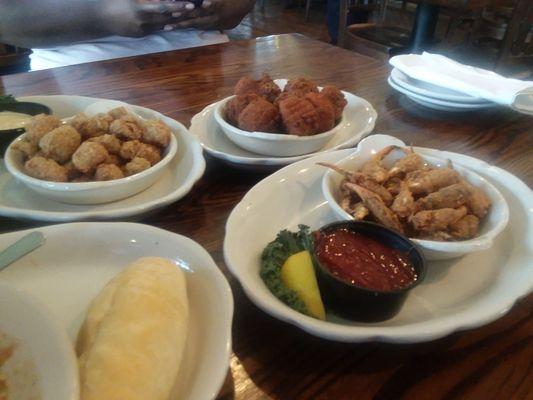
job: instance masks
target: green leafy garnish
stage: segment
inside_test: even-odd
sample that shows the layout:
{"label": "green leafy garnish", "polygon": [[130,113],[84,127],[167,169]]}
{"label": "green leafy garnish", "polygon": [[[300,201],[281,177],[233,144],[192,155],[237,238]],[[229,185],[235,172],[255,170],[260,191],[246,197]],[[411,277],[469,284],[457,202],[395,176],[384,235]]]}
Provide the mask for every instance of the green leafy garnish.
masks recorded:
{"label": "green leafy garnish", "polygon": [[8,104],[17,102],[15,98],[11,95],[0,95],[0,104]]}
{"label": "green leafy garnish", "polygon": [[309,231],[310,227],[303,225],[299,225],[299,232],[291,232],[287,230],[280,231],[275,240],[269,243],[265,248],[261,256],[260,276],[272,294],[290,307],[299,312],[309,315],[306,305],[299,297],[296,292],[288,288],[282,283],[281,276],[281,268],[284,262],[292,255],[304,250],[312,251],[313,244],[311,235]]}

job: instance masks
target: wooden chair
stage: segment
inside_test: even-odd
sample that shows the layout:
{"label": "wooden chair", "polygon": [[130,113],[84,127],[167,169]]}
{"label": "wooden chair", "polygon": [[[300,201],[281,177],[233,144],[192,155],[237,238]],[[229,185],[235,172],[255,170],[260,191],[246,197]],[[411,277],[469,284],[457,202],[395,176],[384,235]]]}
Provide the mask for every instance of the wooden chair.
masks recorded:
{"label": "wooden chair", "polygon": [[[369,0],[365,3],[361,2],[365,0],[340,0],[340,13],[338,42],[339,46],[376,58],[384,60],[388,60],[389,56],[394,49],[408,46],[410,33],[409,31],[400,27],[385,24],[387,0]],[[347,18],[349,12],[366,12],[373,17],[374,21],[370,22],[347,25]]]}
{"label": "wooden chair", "polygon": [[529,74],[531,75],[531,64],[533,57],[533,2],[530,0],[518,0],[513,11],[505,33],[502,39],[501,46],[496,62],[496,70],[500,70],[506,67],[507,64],[511,63],[517,59],[523,59],[529,66]]}
{"label": "wooden chair", "polygon": [[23,72],[29,70],[30,59],[29,55],[33,52],[29,49],[21,48],[13,46],[0,43],[0,75],[19,72]]}
{"label": "wooden chair", "polygon": [[531,63],[533,59],[533,0],[514,0],[497,6],[484,9],[477,17],[468,42],[467,48],[474,54],[479,54],[478,57],[486,59],[487,66],[499,71],[512,69],[513,64],[524,64],[522,69],[527,70],[527,75],[531,75]]}

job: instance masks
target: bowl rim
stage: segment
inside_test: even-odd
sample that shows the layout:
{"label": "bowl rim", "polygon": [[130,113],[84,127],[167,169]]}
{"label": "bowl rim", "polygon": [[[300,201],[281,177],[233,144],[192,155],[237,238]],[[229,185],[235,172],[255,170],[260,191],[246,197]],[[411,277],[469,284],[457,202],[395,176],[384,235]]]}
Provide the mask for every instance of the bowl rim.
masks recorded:
{"label": "bowl rim", "polygon": [[50,190],[59,191],[68,191],[72,192],[106,188],[112,186],[128,184],[142,179],[147,176],[155,173],[166,167],[175,156],[177,152],[178,145],[176,137],[172,132],[170,142],[166,149],[167,153],[158,163],[143,171],[127,177],[106,181],[74,182],[58,182],[42,180],[29,176],[17,167],[13,159],[14,155],[14,151],[11,147],[17,142],[23,140],[25,134],[20,135],[11,142],[6,150],[4,158],[5,165],[8,172],[18,179],[25,183]]}
{"label": "bowl rim", "polygon": [[[407,253],[409,254],[413,251],[417,254],[421,261],[417,273],[417,279],[412,282],[408,285],[400,289],[386,291],[366,288],[343,280],[331,273],[332,272],[319,261],[314,248],[312,253],[313,259],[316,263],[317,267],[335,280],[352,289],[357,289],[369,294],[386,295],[398,295],[403,294],[416,287],[425,279],[427,272],[427,261],[422,252],[411,239],[391,229],[376,223],[368,221],[363,221],[348,220],[344,221],[337,221],[324,225],[315,231],[321,232],[337,229],[346,228],[350,230],[355,226],[368,226],[377,231],[384,231],[411,246]],[[362,235],[367,236],[367,235],[361,233]]]}
{"label": "bowl rim", "polygon": [[272,141],[299,142],[317,140],[327,138],[337,133],[338,131],[346,126],[346,119],[343,113],[340,119],[336,121],[335,127],[327,131],[313,135],[302,136],[280,133],[273,133],[254,131],[253,132],[240,129],[227,121],[224,115],[227,103],[236,96],[232,95],[221,100],[216,103],[214,115],[217,122],[225,131],[227,129],[232,131],[236,134],[250,138]]}
{"label": "bowl rim", "polygon": [[[469,239],[454,241],[442,241],[414,238],[407,238],[427,250],[443,253],[466,253],[479,250],[484,250],[491,247],[495,237],[503,231],[509,222],[509,207],[505,199],[499,190],[495,186],[482,176],[465,165],[459,162],[453,162],[454,168],[464,176],[463,170],[477,179],[483,182],[491,191],[497,199],[502,208],[502,218],[495,222],[493,226],[485,233]],[[323,176],[321,185],[324,196],[332,209],[339,215],[339,213],[348,221],[353,221],[353,218],[344,210],[340,206],[332,193],[329,189],[329,181],[332,179],[334,171],[330,170],[326,170]],[[443,158],[441,158],[419,152],[420,155],[427,161],[434,163],[435,161],[442,162],[447,161]],[[335,163],[335,165],[340,165],[357,154],[358,150]],[[463,176],[468,182],[472,184],[467,178]],[[415,151],[419,148],[413,147]],[[489,213],[493,212],[491,207]],[[488,218],[487,214],[484,218]]]}

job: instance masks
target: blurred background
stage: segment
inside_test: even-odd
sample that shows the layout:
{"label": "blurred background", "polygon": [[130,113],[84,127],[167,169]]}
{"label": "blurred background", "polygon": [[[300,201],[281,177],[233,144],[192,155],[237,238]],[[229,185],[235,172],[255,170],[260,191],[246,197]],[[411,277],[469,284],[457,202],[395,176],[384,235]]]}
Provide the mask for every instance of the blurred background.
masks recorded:
{"label": "blurred background", "polygon": [[[231,40],[244,40],[266,35],[295,32],[376,58],[386,60],[392,55],[404,53],[428,51],[441,53],[465,63],[497,71],[505,75],[523,79],[531,78],[533,74],[533,0],[315,0],[257,0],[254,8],[237,27],[226,32]],[[29,50],[0,44],[0,75],[29,70]]]}

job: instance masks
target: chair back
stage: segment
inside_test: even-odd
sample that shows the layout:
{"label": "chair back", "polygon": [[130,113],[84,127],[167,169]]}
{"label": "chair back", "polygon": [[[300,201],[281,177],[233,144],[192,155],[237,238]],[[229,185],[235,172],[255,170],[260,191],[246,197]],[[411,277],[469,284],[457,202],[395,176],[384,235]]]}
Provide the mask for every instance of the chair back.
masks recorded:
{"label": "chair back", "polygon": [[30,57],[29,57],[32,52],[30,49],[23,48],[5,44],[0,43],[0,74],[16,72],[27,70],[30,62]]}
{"label": "chair back", "polygon": [[385,19],[386,8],[388,0],[340,0],[339,24],[338,43],[339,47],[346,47],[346,38],[348,14],[351,12],[364,12],[374,16],[376,21],[382,23]]}
{"label": "chair back", "polygon": [[528,58],[533,56],[533,1],[529,0],[517,0],[505,33],[503,39],[499,55],[496,64],[496,69],[500,69],[509,63],[510,59],[518,57]]}

